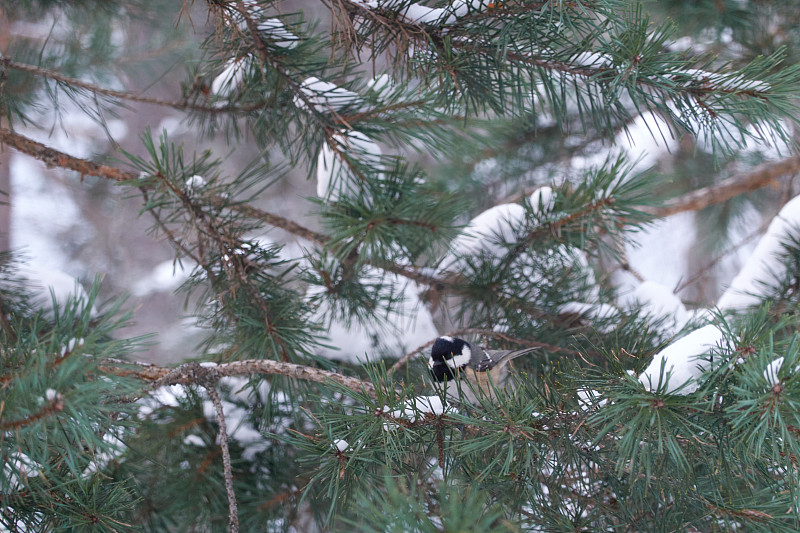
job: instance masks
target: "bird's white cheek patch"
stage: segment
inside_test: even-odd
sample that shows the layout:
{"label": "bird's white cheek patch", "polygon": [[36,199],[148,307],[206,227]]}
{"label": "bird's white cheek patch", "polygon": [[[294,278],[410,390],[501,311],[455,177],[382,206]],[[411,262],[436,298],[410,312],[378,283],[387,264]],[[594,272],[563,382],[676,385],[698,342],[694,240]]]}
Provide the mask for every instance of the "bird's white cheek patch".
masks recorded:
{"label": "bird's white cheek patch", "polygon": [[469,363],[471,358],[471,354],[467,348],[463,349],[468,353],[463,353],[455,356],[451,359],[446,360],[446,364],[453,369],[465,366]]}

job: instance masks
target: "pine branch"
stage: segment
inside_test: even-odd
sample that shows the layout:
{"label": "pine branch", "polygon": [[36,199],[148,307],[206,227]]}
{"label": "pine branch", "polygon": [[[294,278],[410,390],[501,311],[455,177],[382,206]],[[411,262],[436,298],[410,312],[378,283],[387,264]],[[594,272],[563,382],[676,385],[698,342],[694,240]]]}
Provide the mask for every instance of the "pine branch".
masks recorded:
{"label": "pine branch", "polygon": [[59,167],[75,171],[84,176],[92,176],[104,178],[119,182],[134,180],[138,177],[135,173],[118,169],[110,166],[97,164],[93,162],[66,154],[43,144],[7,129],[0,127],[0,144],[6,144],[41,161],[49,168]]}
{"label": "pine branch", "polygon": [[800,154],[777,162],[765,163],[748,172],[737,174],[717,184],[699,189],[672,200],[661,207],[641,207],[640,211],[660,217],[664,217],[687,211],[696,211],[723,202],[740,195],[766,186],[771,184],[781,177],[800,171]]}
{"label": "pine branch", "polygon": [[217,114],[228,113],[245,113],[264,108],[265,102],[258,102],[244,106],[205,106],[178,101],[171,101],[142,95],[135,93],[104,88],[81,80],[64,75],[56,71],[33,65],[18,62],[6,57],[0,57],[0,67],[4,67],[33,74],[71,86],[87,90],[97,95],[102,95],[123,100],[168,107],[184,111],[194,111]]}
{"label": "pine branch", "polygon": [[219,427],[220,448],[222,452],[226,491],[229,505],[229,521],[231,533],[238,533],[239,529],[239,524],[236,498],[233,486],[233,478],[230,453],[228,443],[228,435],[226,422],[221,398],[215,388],[214,383],[204,385],[214,405],[216,413],[216,420]]}
{"label": "pine branch", "polygon": [[64,406],[63,401],[60,397],[56,397],[55,399],[34,413],[26,417],[20,419],[9,421],[4,421],[0,420],[0,431],[8,431],[17,430],[23,427],[28,426],[57,413],[63,411]]}
{"label": "pine branch", "polygon": [[174,368],[170,368],[144,363],[134,363],[112,359],[105,359],[103,364],[99,367],[103,372],[122,377],[133,377],[152,383],[154,387],[181,384],[186,385],[199,384],[229,376],[244,376],[258,374],[281,375],[301,380],[322,383],[334,382],[356,392],[364,392],[374,397],[376,393],[375,388],[371,383],[338,373],[297,364],[264,359],[235,361],[211,366],[204,366],[198,363],[188,363]]}
{"label": "pine branch", "polygon": [[330,238],[326,235],[311,230],[295,222],[280,216],[254,207],[246,203],[230,204],[221,204],[230,209],[244,215],[261,221],[309,241],[324,246],[329,242]]}

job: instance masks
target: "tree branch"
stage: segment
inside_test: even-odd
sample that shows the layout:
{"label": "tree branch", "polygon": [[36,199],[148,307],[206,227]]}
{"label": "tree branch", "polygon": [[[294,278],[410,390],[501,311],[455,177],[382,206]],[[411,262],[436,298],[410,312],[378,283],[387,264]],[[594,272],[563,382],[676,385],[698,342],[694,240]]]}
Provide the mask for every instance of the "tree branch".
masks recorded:
{"label": "tree branch", "polygon": [[56,150],[34,140],[4,128],[0,128],[0,144],[8,145],[41,161],[49,168],[59,167],[76,171],[83,176],[87,175],[104,178],[119,182],[135,179],[139,176],[132,172],[118,169],[110,166],[97,164],[93,162],[75,157]]}
{"label": "tree branch", "polygon": [[216,420],[219,427],[220,447],[222,452],[225,483],[229,506],[229,521],[231,533],[238,533],[239,529],[238,512],[236,498],[233,486],[233,478],[230,453],[228,443],[228,435],[225,417],[221,399],[215,388],[215,383],[209,383],[205,387],[214,405],[216,413]]}
{"label": "tree branch", "polygon": [[[136,173],[105,165],[97,164],[91,161],[75,157],[47,146],[13,131],[0,127],[0,144],[4,144],[43,162],[49,168],[57,167],[77,171],[83,176],[88,175],[108,179],[119,182],[133,180],[139,177]],[[212,203],[254,218],[316,243],[323,245],[328,242],[328,237],[308,229],[288,219],[253,207],[248,204],[231,204],[228,199],[217,197]]]}
{"label": "tree branch", "polygon": [[249,217],[260,220],[270,225],[281,229],[322,246],[326,245],[330,239],[327,235],[322,234],[309,229],[281,216],[267,212],[244,203],[225,205],[229,209]]}
{"label": "tree branch", "polygon": [[122,377],[133,377],[152,383],[154,387],[181,384],[200,384],[223,377],[259,374],[282,375],[296,379],[321,383],[333,382],[359,393],[366,393],[373,397],[377,395],[372,383],[338,373],[293,363],[270,360],[249,360],[237,361],[210,366],[204,366],[198,363],[187,363],[174,368],[170,368],[144,363],[134,363],[113,359],[107,359],[98,367],[103,372]]}
{"label": "tree branch", "polygon": [[0,66],[41,76],[71,86],[87,90],[93,93],[115,98],[142,103],[169,107],[184,111],[195,111],[209,113],[245,113],[264,108],[265,102],[258,102],[244,106],[206,106],[177,101],[170,101],[141,95],[134,93],[105,88],[64,75],[56,71],[33,65],[17,62],[5,57],[0,57]]}
{"label": "tree branch", "polygon": [[769,185],[782,176],[797,173],[800,169],[800,154],[780,161],[767,163],[760,165],[748,172],[737,174],[714,185],[695,190],[672,200],[660,207],[644,207],[638,208],[644,212],[661,218],[682,212],[699,210],[723,202],[740,195]]}

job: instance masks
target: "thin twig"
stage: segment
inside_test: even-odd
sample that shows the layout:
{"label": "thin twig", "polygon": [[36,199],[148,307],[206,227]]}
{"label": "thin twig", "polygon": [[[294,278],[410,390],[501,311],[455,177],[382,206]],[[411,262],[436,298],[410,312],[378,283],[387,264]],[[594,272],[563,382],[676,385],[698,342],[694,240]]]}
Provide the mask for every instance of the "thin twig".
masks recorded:
{"label": "thin twig", "polygon": [[249,217],[260,220],[272,226],[285,230],[287,232],[323,246],[329,242],[330,238],[326,235],[314,231],[304,227],[293,221],[272,213],[267,212],[244,203],[237,203],[239,204],[224,205],[229,209]]}
{"label": "thin twig", "polygon": [[225,483],[229,507],[229,521],[231,533],[238,533],[239,529],[238,512],[236,498],[233,486],[233,478],[230,453],[228,443],[228,435],[225,417],[221,399],[215,388],[215,383],[204,385],[215,407],[216,413],[216,420],[219,427],[220,448],[222,453]]}
{"label": "thin twig", "polygon": [[726,257],[732,253],[738,250],[749,242],[763,233],[771,222],[770,220],[749,234],[736,244],[732,246],[713,259],[697,271],[695,275],[680,284],[673,292],[677,294],[685,288],[703,278],[704,275]]}
{"label": "thin twig", "polygon": [[0,66],[41,76],[71,86],[87,90],[95,94],[141,103],[170,107],[178,110],[220,114],[225,113],[246,113],[265,108],[265,101],[257,102],[244,106],[206,106],[180,101],[171,101],[124,91],[119,91],[102,87],[71,77],[62,74],[56,71],[33,65],[17,62],[5,57],[0,57]]}

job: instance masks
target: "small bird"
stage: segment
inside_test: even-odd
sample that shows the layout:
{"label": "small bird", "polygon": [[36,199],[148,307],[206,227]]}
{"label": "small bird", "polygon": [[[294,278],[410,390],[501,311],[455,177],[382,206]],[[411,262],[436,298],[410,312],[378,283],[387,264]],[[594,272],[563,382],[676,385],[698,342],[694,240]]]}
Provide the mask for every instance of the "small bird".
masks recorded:
{"label": "small bird", "polygon": [[[436,382],[446,382],[448,396],[455,399],[463,398],[473,404],[479,403],[476,394],[485,395],[492,400],[496,400],[495,389],[505,388],[509,383],[508,363],[515,358],[529,353],[538,347],[532,347],[514,351],[510,350],[485,350],[479,346],[474,347],[462,339],[443,335],[435,340],[428,363],[431,375]],[[467,381],[469,385],[458,382],[461,380]]]}

